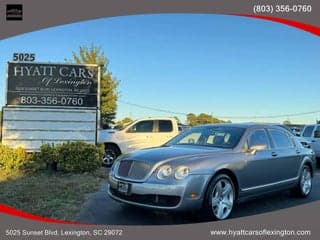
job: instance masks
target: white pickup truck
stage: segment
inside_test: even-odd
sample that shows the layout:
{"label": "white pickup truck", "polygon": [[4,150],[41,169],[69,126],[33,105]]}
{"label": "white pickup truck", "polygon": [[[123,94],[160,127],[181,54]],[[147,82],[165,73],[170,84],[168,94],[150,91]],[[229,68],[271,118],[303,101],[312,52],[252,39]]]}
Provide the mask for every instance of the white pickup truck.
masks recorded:
{"label": "white pickup truck", "polygon": [[175,136],[186,128],[186,126],[179,124],[175,118],[144,118],[135,121],[121,129],[108,129],[99,131],[98,142],[105,144],[105,154],[103,160],[104,166],[110,167],[115,159],[117,157],[121,154],[123,154],[139,149],[160,146]]}

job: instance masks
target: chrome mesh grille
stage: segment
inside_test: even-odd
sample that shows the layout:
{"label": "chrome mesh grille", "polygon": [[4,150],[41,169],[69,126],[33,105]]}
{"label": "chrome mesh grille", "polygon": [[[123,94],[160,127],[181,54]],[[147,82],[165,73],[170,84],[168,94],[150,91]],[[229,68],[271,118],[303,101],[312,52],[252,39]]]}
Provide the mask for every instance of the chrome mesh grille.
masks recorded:
{"label": "chrome mesh grille", "polygon": [[124,177],[130,179],[137,180],[141,180],[145,178],[147,176],[151,169],[151,165],[145,162],[141,161],[126,160],[122,160],[119,165],[117,173],[118,172],[118,177]]}

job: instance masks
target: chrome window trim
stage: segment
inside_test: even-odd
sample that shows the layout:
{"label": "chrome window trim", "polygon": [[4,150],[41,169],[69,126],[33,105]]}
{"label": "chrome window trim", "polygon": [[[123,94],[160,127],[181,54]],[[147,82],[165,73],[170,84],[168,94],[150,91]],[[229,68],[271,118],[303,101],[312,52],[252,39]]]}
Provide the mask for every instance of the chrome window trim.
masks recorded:
{"label": "chrome window trim", "polygon": [[299,176],[292,178],[276,182],[262,185],[260,185],[252,187],[241,189],[241,191],[249,191],[258,189],[268,187],[275,185],[281,184],[289,182],[298,180],[299,178]]}

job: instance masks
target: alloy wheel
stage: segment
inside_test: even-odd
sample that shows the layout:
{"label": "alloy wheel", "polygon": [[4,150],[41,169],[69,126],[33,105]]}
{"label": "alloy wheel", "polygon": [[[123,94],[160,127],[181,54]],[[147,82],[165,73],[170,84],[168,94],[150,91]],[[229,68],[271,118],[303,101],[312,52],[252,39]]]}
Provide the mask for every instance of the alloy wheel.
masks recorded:
{"label": "alloy wheel", "polygon": [[308,195],[310,193],[312,185],[312,180],[311,173],[308,167],[305,167],[303,170],[301,177],[300,184],[301,190],[304,195]]}
{"label": "alloy wheel", "polygon": [[225,179],[221,179],[216,182],[216,183],[213,189],[211,197],[211,205],[213,213],[217,219],[221,219],[219,220],[225,219],[229,216],[232,210],[234,203],[234,189],[231,182],[229,180]]}

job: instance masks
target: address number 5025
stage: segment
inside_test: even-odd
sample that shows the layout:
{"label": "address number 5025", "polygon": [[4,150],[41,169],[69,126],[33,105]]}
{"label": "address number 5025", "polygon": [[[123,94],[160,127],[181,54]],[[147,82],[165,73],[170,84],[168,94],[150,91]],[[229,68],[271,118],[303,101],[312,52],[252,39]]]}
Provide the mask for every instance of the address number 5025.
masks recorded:
{"label": "address number 5025", "polygon": [[13,53],[13,61],[22,61],[31,62],[35,61],[35,53]]}

